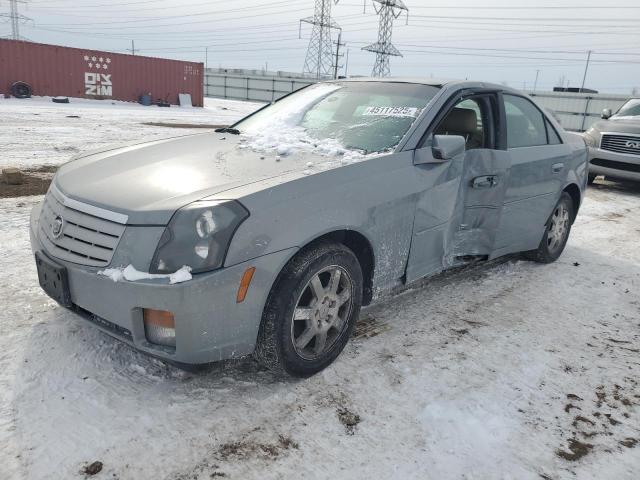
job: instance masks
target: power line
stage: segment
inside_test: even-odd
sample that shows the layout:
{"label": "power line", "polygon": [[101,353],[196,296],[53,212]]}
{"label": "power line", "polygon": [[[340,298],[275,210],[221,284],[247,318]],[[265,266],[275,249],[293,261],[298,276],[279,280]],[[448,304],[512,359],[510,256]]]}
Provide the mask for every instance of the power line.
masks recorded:
{"label": "power line", "polygon": [[[152,4],[150,3],[158,4],[157,0],[142,0],[144,1],[131,2],[111,4],[100,4],[84,5],[87,7],[95,8],[113,6],[125,6],[139,4]],[[53,2],[46,0],[32,0],[31,3],[38,4],[50,4]],[[51,7],[54,8],[56,7]]]}
{"label": "power line", "polygon": [[[200,20],[188,22],[174,23],[164,23],[145,25],[106,26],[100,28],[103,30],[117,30],[128,29],[151,28],[156,29],[160,27],[184,26],[187,25],[227,22],[234,20],[244,20],[250,18],[264,17],[266,13],[259,13],[251,15],[243,15],[238,17],[220,18],[205,20]],[[55,26],[75,29],[76,30],[87,30],[94,31],[96,30],[95,26],[84,23],[80,26],[77,24],[73,25],[56,23],[58,24],[39,24],[48,27]],[[283,10],[268,12],[271,14],[283,14],[291,12],[290,7]],[[112,22],[108,22],[110,25]]]}
{"label": "power line", "polygon": [[[60,7],[56,6],[51,6],[51,2],[47,1],[43,2],[35,2],[35,0],[31,3],[46,3],[46,6],[36,6],[36,10],[53,10],[58,13],[64,13],[67,17],[69,12],[94,12],[94,15],[90,15],[95,18],[95,9],[98,8],[102,9],[101,14],[110,13],[104,10],[106,7],[118,7],[116,14],[121,14],[130,12],[151,11],[158,11],[158,0],[139,2],[141,4],[154,3],[153,7],[129,9],[122,9],[118,6],[133,5],[136,3],[114,4],[90,5],[84,4],[80,5],[76,4],[72,6],[64,6]],[[223,0],[217,2],[209,0],[209,1],[192,4],[181,5],[181,8],[189,8],[199,6],[211,6],[217,3],[227,3]]]}
{"label": "power line", "polygon": [[[527,32],[550,33],[556,33],[568,35],[573,35],[577,34],[586,35],[637,35],[637,29],[629,26],[630,30],[616,31],[586,31],[582,30],[578,31],[556,30],[532,30],[514,29],[488,28],[474,27],[469,25],[479,24],[475,22],[471,23],[465,23],[459,27],[447,25],[440,25],[443,23],[455,23],[453,22],[439,22],[432,25],[430,23],[428,28],[442,30],[464,30],[502,32],[514,32],[518,33]],[[411,23],[407,25],[403,28],[415,27],[424,28],[425,24]]]}
{"label": "power line", "polygon": [[[411,9],[424,9],[447,10],[453,10],[457,9],[468,10],[520,10],[560,9],[567,10],[574,10],[578,8],[581,10],[606,9],[606,10],[617,9],[640,9],[640,6],[586,6],[582,5],[578,6],[558,6],[554,5],[544,6],[538,5],[530,7],[526,6],[488,6],[476,5],[462,6],[458,5],[454,6],[437,6],[416,6]],[[346,6],[361,7],[361,4],[343,4]]]}
{"label": "power line", "polygon": [[[581,59],[570,59],[562,57],[549,57],[513,55],[507,55],[479,53],[477,52],[504,52],[517,54],[521,53],[546,54],[584,54],[584,51],[557,50],[547,50],[519,49],[471,47],[462,47],[442,46],[427,44],[400,43],[401,46],[416,48],[407,51],[410,53],[463,56],[480,56],[502,58],[511,58],[537,60],[568,61],[572,61],[581,62]],[[206,45],[196,46],[140,49],[144,51],[166,51],[189,52],[196,48],[202,49],[207,48],[234,47],[240,45],[250,45],[295,40],[297,37],[285,37],[279,36],[273,39],[263,38],[253,41],[235,41],[225,35],[225,39],[230,43],[210,43]],[[594,55],[601,55],[615,56],[617,52],[594,52]],[[619,56],[640,56],[640,53],[620,52]],[[602,63],[621,63],[624,61],[618,60],[604,60],[595,62]],[[352,43],[366,45],[366,42],[354,40]],[[280,32],[279,30],[273,33]]]}
{"label": "power line", "polygon": [[514,17],[495,17],[463,16],[458,15],[454,16],[436,15],[412,15],[412,18],[446,19],[460,19],[478,21],[486,20],[497,21],[503,20],[514,21],[524,20],[533,21],[552,21],[550,22],[561,21],[582,22],[589,21],[602,22],[607,21],[620,22],[639,22],[640,19],[623,17],[613,18],[612,17],[606,18],[587,18],[565,17]]}
{"label": "power line", "polygon": [[[217,10],[193,13],[192,14],[174,15],[170,17],[160,16],[162,17],[154,17],[140,18],[121,20],[114,20],[106,22],[85,22],[78,24],[64,24],[69,27],[80,26],[111,25],[116,24],[151,22],[160,20],[200,17],[214,15],[218,17],[223,14],[242,12],[246,12],[247,8],[243,7],[244,8],[238,8],[226,10]],[[274,6],[279,6],[281,7],[285,5],[289,6],[294,2],[299,2],[305,0],[281,0],[273,2],[267,3],[251,8],[252,11],[265,9],[269,9]],[[141,27],[154,26],[152,25],[138,25]],[[41,24],[44,25],[57,25],[55,24]]]}

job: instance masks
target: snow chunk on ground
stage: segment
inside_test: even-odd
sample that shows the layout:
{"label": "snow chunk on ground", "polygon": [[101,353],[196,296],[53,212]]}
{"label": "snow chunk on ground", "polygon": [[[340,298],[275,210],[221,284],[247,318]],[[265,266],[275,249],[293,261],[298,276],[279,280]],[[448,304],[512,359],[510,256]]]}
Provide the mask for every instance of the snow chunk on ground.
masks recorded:
{"label": "snow chunk on ground", "polygon": [[191,271],[191,267],[188,266],[184,266],[172,274],[152,274],[139,271],[132,265],[129,265],[125,268],[111,268],[99,271],[98,270],[98,275],[102,275],[108,277],[115,282],[122,281],[122,280],[134,282],[135,281],[151,279],[169,279],[170,284],[182,283],[192,279]]}

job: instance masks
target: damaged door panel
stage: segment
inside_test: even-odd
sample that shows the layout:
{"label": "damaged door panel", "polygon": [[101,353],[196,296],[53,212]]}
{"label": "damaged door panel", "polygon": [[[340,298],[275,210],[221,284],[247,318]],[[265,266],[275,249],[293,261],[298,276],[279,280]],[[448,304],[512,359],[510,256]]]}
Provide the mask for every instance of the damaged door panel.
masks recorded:
{"label": "damaged door panel", "polygon": [[438,181],[424,190],[417,203],[411,249],[407,267],[406,280],[411,281],[465,261],[465,257],[489,256],[494,246],[497,227],[499,223],[509,174],[510,160],[506,151],[497,149],[499,142],[497,138],[499,113],[497,96],[491,92],[468,92],[454,100],[427,132],[423,148],[416,150],[416,168],[420,174],[426,170],[434,177],[428,158],[439,156],[438,142],[452,144],[452,140],[447,139],[460,138],[465,149],[454,157],[445,160],[448,164],[437,177]]}
{"label": "damaged door panel", "polygon": [[415,166],[415,174],[420,182],[424,184],[424,190],[419,194],[416,204],[412,239],[406,272],[406,281],[409,282],[438,271],[442,270],[445,245],[449,243],[449,226],[456,210],[456,202],[459,194],[465,154],[462,152],[454,157],[445,161],[434,158],[431,145],[415,151],[415,157],[420,159],[421,163]]}
{"label": "damaged door panel", "polygon": [[445,255],[449,262],[455,264],[457,257],[476,256],[488,256],[493,250],[507,186],[510,160],[507,152],[489,149],[468,150],[465,157],[462,180],[461,197],[458,203],[462,205],[459,221],[454,222],[452,226],[454,231],[452,241]]}

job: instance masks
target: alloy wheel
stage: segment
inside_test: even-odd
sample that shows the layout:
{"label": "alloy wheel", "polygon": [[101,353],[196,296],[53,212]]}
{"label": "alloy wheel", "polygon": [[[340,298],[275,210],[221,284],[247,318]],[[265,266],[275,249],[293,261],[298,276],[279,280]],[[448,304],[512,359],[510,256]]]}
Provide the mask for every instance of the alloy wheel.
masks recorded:
{"label": "alloy wheel", "polygon": [[570,221],[569,216],[569,211],[564,203],[559,203],[553,213],[550,220],[549,230],[547,236],[547,243],[550,251],[555,251],[562,245],[565,240],[569,230],[569,225]]}
{"label": "alloy wheel", "polygon": [[314,360],[330,349],[341,335],[347,326],[350,312],[352,308],[353,283],[347,271],[339,266],[333,265],[324,268],[312,276],[298,298],[291,323],[291,338],[294,348],[298,355],[307,360]]}

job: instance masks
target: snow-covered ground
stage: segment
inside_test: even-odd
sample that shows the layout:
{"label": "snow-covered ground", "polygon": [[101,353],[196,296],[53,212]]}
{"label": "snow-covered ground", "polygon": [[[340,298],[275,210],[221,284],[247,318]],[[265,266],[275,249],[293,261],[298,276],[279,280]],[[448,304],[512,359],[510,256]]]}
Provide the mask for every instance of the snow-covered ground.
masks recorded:
{"label": "snow-covered ground", "polygon": [[[97,460],[105,466],[94,478],[152,479],[286,479],[291,478],[464,480],[524,479],[637,480],[640,462],[640,188],[601,184],[590,189],[564,255],[555,264],[543,265],[509,259],[437,277],[364,310],[354,337],[336,363],[320,374],[304,381],[284,379],[258,369],[251,361],[219,365],[200,373],[185,373],[139,353],[100,332],[57,305],[40,291],[28,241],[28,213],[41,197],[0,199],[0,480],[83,478],[82,467]],[[141,121],[162,121],[215,122],[226,110],[217,111],[171,109],[160,118],[140,120],[151,109],[126,105],[132,114],[124,119],[110,108],[103,115],[91,106],[73,111],[114,130],[110,139],[123,141],[155,130],[139,125]],[[0,129],[0,146],[11,139],[12,164],[28,164],[30,159],[20,155],[36,145],[53,154],[54,126],[44,118],[35,132]],[[85,125],[76,129],[54,105],[32,110],[61,123],[70,145],[78,148],[104,137]],[[256,108],[233,102],[234,115]],[[0,125],[11,107],[0,101]],[[31,112],[15,106],[14,121]],[[51,163],[61,163],[69,154],[58,154]]]}
{"label": "snow-covered ground", "polygon": [[28,99],[0,99],[0,144],[2,151],[0,166],[28,167],[44,165],[60,165],[79,152],[101,148],[109,145],[143,139],[151,140],[179,135],[204,132],[203,128],[179,128],[149,125],[144,123],[214,125],[226,125],[234,123],[263,104],[226,100],[205,98],[205,108],[183,108],[179,107],[163,108],[155,106],[146,107],[133,103],[106,100],[102,101],[71,98],[70,104],[55,104],[47,96]]}

